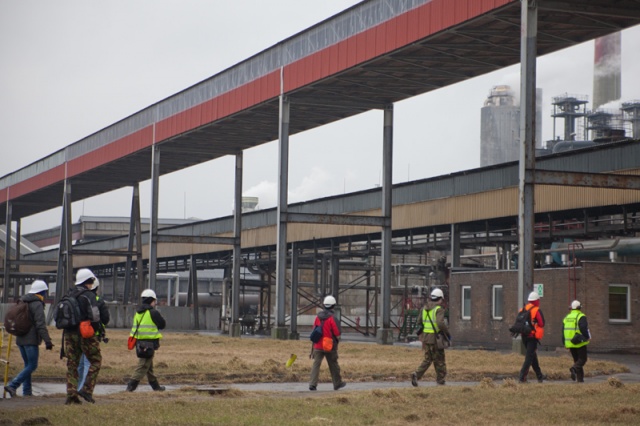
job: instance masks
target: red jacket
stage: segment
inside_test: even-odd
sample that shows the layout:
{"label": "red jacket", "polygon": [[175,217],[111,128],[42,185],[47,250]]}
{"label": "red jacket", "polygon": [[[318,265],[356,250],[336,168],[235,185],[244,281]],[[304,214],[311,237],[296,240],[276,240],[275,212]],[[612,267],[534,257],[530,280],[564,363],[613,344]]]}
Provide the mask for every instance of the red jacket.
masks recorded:
{"label": "red jacket", "polygon": [[[334,343],[334,350],[336,346],[337,337],[340,336],[340,331],[334,319],[332,312],[326,310],[319,313],[314,322],[314,327],[320,325],[322,319],[324,319],[324,323],[322,329],[323,333],[323,337],[333,337]],[[313,344],[314,349],[322,350],[322,339],[318,342]]]}
{"label": "red jacket", "polygon": [[527,304],[523,309],[530,310],[531,321],[534,327],[534,331],[528,337],[534,337],[539,340],[543,339],[544,333],[544,318],[542,313],[539,308],[539,301],[532,301]]}

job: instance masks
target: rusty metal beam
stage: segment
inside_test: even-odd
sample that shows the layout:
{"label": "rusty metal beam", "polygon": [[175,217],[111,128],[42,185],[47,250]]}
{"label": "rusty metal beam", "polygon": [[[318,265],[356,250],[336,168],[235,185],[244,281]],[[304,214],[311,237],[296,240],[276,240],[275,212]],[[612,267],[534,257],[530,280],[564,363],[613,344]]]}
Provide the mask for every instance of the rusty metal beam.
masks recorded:
{"label": "rusty metal beam", "polygon": [[201,236],[179,235],[158,235],[157,239],[158,243],[177,243],[200,244],[218,244],[233,245],[236,240],[234,237],[221,237]]}
{"label": "rusty metal beam", "polygon": [[79,249],[75,249],[71,251],[73,255],[78,255],[83,256],[81,255],[98,256],[114,256],[121,257],[132,256],[137,253],[134,251],[130,251],[108,250],[99,250]]}
{"label": "rusty metal beam", "polygon": [[344,215],[328,214],[295,213],[286,213],[286,221],[290,223],[312,223],[332,225],[355,225],[380,227],[388,225],[389,221],[388,218],[372,216]]}
{"label": "rusty metal beam", "polygon": [[632,175],[609,174],[599,173],[587,173],[560,171],[539,170],[535,170],[534,179],[535,184],[546,185],[572,186],[605,188],[618,189],[632,189],[636,190],[640,189],[640,176]]}

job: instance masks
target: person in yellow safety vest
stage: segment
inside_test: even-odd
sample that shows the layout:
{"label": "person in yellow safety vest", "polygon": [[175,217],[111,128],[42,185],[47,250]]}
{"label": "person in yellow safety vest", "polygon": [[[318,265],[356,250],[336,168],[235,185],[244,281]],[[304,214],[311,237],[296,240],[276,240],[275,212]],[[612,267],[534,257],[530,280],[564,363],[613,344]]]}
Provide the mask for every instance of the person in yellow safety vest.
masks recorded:
{"label": "person in yellow safety vest", "polygon": [[418,381],[426,372],[432,363],[436,372],[436,382],[441,385],[445,385],[445,379],[447,372],[445,354],[445,350],[437,347],[436,340],[436,336],[438,333],[442,334],[443,338],[450,342],[451,338],[445,319],[444,310],[442,306],[444,302],[444,295],[441,289],[437,288],[430,293],[430,298],[422,312],[422,333],[419,335],[423,345],[424,356],[423,360],[416,370],[411,375],[411,383],[413,387],[418,387]]}
{"label": "person in yellow safety vest", "polygon": [[581,312],[582,306],[578,300],[574,300],[571,304],[571,312],[563,319],[563,340],[564,346],[570,350],[574,363],[570,370],[571,379],[580,383],[584,381],[584,370],[583,368],[587,361],[587,346],[590,342],[591,336],[588,327],[587,316]]}
{"label": "person in yellow safety vest", "polygon": [[135,391],[141,379],[146,375],[150,386],[155,391],[164,391],[165,387],[160,385],[153,371],[153,360],[155,352],[160,346],[159,341],[163,335],[158,331],[165,328],[166,322],[160,313],[155,308],[157,301],[156,293],[150,289],[146,289],[141,294],[142,304],[137,307],[136,314],[133,319],[133,323],[130,336],[137,338],[136,349],[136,353],[138,357],[138,364],[134,372],[127,385],[126,391],[131,392]]}

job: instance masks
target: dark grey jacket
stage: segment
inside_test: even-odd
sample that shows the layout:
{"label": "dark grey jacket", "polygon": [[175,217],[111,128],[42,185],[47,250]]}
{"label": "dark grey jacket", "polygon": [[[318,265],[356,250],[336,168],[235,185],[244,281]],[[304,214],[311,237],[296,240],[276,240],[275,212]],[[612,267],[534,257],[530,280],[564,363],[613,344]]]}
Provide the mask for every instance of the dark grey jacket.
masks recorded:
{"label": "dark grey jacket", "polygon": [[43,340],[46,342],[52,342],[46,326],[46,321],[44,313],[44,304],[36,294],[26,294],[21,297],[22,302],[28,303],[29,310],[33,325],[27,334],[21,336],[17,336],[16,340],[16,344],[20,346],[37,346],[41,344]]}

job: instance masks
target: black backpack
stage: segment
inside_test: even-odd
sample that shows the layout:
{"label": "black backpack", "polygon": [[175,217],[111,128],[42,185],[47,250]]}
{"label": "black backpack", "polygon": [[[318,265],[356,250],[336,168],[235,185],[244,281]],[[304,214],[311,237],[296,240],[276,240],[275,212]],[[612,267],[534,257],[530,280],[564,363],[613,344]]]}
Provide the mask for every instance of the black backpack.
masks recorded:
{"label": "black backpack", "polygon": [[534,329],[531,323],[530,314],[531,309],[527,310],[524,306],[523,308],[516,317],[515,323],[508,329],[512,334],[513,337],[517,337],[517,335],[522,334],[527,335],[531,333]]}
{"label": "black backpack", "polygon": [[31,328],[32,328],[33,324],[29,310],[29,304],[21,300],[18,300],[17,304],[13,306],[8,310],[4,320],[4,325],[7,332],[16,336],[22,336],[28,333]]}
{"label": "black backpack", "polygon": [[79,325],[81,321],[81,313],[77,297],[80,293],[74,291],[62,297],[62,298],[57,304],[54,310],[53,316],[55,323],[57,329],[62,329],[69,330],[76,329]]}
{"label": "black backpack", "polygon": [[311,333],[310,334],[310,340],[314,343],[318,343],[322,338],[322,334],[323,334],[322,330],[323,324],[325,320],[321,320],[320,325],[314,327]]}

